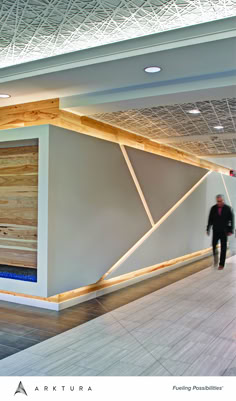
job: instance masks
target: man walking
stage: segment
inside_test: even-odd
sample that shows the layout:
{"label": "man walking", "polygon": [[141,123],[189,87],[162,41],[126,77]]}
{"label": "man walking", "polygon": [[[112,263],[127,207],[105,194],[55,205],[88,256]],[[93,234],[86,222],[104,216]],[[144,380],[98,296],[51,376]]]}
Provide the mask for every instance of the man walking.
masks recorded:
{"label": "man walking", "polygon": [[216,195],[216,203],[211,209],[209,215],[207,227],[207,234],[210,235],[210,231],[211,225],[213,228],[212,246],[213,250],[214,260],[215,267],[218,263],[218,257],[216,247],[220,239],[221,245],[220,261],[218,269],[221,270],[224,268],[226,255],[227,245],[227,236],[232,235],[234,228],[234,222],[233,213],[230,207],[224,203],[224,199],[223,195]]}

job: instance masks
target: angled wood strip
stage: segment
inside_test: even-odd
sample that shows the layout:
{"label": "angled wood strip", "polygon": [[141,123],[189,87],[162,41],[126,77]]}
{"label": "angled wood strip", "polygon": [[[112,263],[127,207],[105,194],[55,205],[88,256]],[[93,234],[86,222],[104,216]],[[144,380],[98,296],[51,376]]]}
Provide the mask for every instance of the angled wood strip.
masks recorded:
{"label": "angled wood strip", "polygon": [[138,249],[147,238],[162,224],[190,195],[205,179],[211,172],[208,172],[188,191],[185,194],[180,200],[168,210],[168,212],[163,215],[155,224],[152,228],[148,231],[129,249],[111,268],[101,277],[99,281],[103,281],[107,276],[118,269],[120,265],[122,265],[127,258]]}
{"label": "angled wood strip", "polygon": [[132,177],[137,190],[143,205],[148,217],[152,227],[153,226],[155,225],[154,221],[149,208],[148,206],[142,190],[139,183],[134,170],[127,153],[125,147],[122,145],[120,145],[121,150],[127,164],[129,170]]}

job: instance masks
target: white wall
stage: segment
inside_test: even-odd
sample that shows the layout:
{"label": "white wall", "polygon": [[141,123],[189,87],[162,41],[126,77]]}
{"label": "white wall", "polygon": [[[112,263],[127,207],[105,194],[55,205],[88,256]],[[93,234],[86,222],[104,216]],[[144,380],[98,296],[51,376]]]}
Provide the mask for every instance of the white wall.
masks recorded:
{"label": "white wall", "polygon": [[49,249],[48,270],[48,294],[52,295],[97,282],[106,271],[136,242],[152,227],[148,218],[122,153],[120,145],[56,127],[50,127],[49,140],[49,234],[48,245]]}

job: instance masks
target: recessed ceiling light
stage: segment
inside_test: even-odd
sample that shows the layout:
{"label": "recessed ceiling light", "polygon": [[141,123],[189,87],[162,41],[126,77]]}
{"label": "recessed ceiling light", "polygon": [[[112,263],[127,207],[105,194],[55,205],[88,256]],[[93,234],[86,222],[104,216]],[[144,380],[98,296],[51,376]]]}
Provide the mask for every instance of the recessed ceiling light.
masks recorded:
{"label": "recessed ceiling light", "polygon": [[189,110],[188,113],[193,114],[200,114],[201,113],[200,110],[196,109],[191,109],[193,110]]}
{"label": "recessed ceiling light", "polygon": [[7,98],[12,97],[8,94],[6,94],[0,93],[0,98]]}
{"label": "recessed ceiling light", "polygon": [[147,73],[156,73],[161,71],[161,68],[157,66],[151,66],[144,68],[144,71]]}
{"label": "recessed ceiling light", "polygon": [[225,128],[223,126],[219,125],[218,126],[214,126],[214,130],[215,129],[219,130]]}

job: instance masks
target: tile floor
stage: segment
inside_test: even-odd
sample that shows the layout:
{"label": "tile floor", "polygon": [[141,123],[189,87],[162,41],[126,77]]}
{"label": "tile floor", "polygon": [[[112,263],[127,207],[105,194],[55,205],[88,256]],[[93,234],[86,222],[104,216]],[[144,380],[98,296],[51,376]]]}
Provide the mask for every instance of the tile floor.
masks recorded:
{"label": "tile floor", "polygon": [[[157,276],[105,295],[101,296],[97,299],[93,299],[63,310],[59,312],[2,301],[0,301],[0,360],[16,353],[73,328],[83,324],[140,298],[168,285],[176,282],[197,272],[210,266],[212,262],[211,257],[184,266],[173,271],[165,272]],[[129,322],[127,328],[133,328],[139,324],[138,322]],[[151,318],[143,313],[143,323]]]}
{"label": "tile floor", "polygon": [[[139,298],[72,328],[5,358],[0,361],[0,376],[7,376],[183,376],[236,376],[236,255],[227,260],[227,265],[223,271],[219,271],[211,267],[207,268]],[[97,308],[103,303],[98,298],[96,302]]]}

